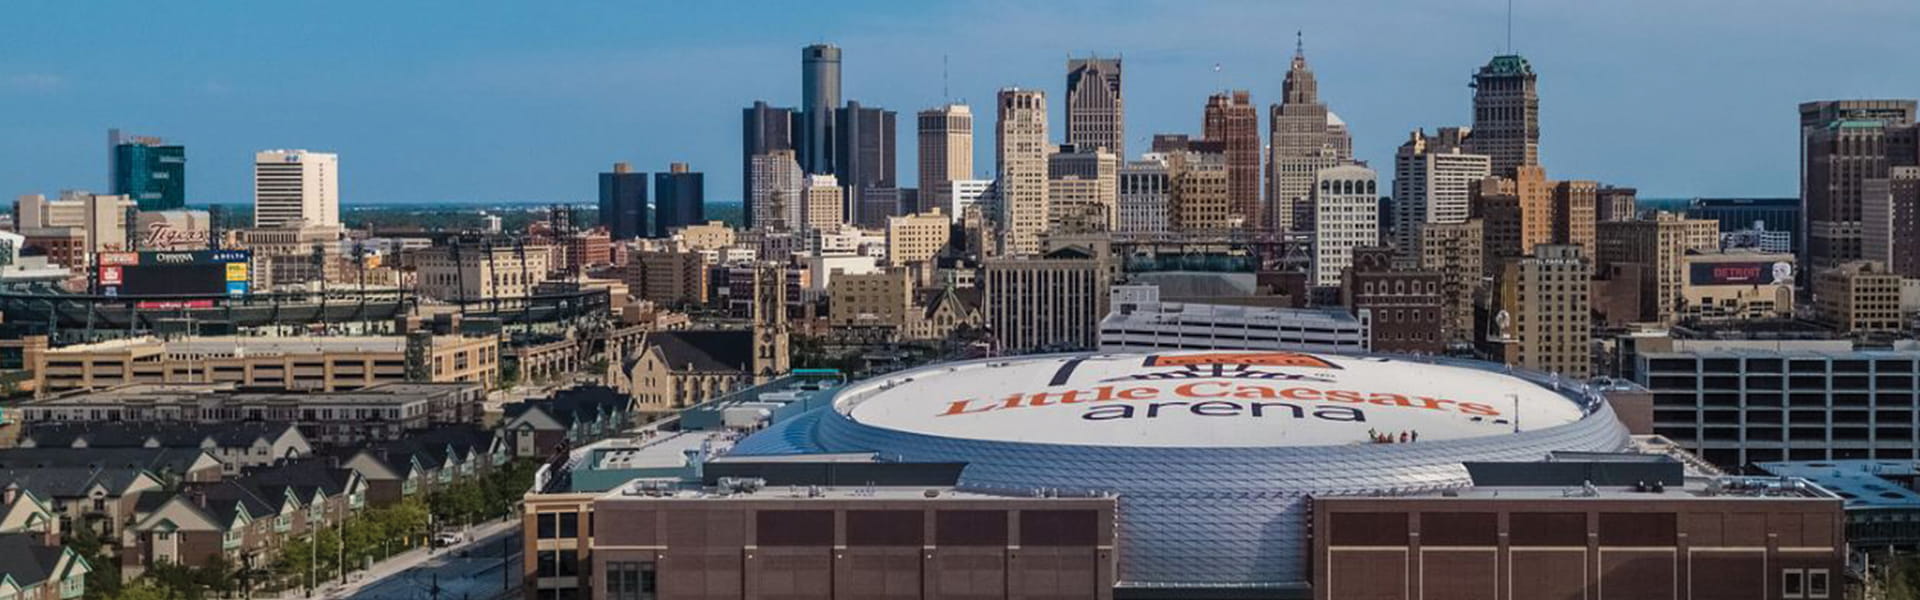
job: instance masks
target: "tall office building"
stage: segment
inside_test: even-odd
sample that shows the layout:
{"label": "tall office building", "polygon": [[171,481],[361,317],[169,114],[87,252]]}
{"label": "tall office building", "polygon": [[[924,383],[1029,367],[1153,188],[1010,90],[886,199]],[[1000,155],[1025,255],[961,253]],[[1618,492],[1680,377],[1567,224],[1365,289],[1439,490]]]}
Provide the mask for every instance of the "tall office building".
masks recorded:
{"label": "tall office building", "polygon": [[750,157],[749,178],[754,187],[748,190],[746,208],[752,212],[748,215],[752,229],[771,232],[795,231],[803,224],[801,195],[804,184],[804,173],[797,161],[796,151],[788,148]]}
{"label": "tall office building", "polygon": [[836,112],[841,103],[841,49],[831,44],[813,44],[802,49],[802,117],[804,125],[799,136],[799,158],[802,168],[809,174],[834,174]]}
{"label": "tall office building", "polygon": [[1448,344],[1469,344],[1474,341],[1474,303],[1484,281],[1483,250],[1483,222],[1477,218],[1457,223],[1428,223],[1422,229],[1419,239],[1420,268],[1441,274],[1442,332]]}
{"label": "tall office building", "polygon": [[1800,104],[1802,234],[1806,254],[1801,263],[1812,271],[1834,267],[1861,257],[1863,193],[1866,180],[1887,178],[1892,167],[1920,165],[1920,129],[1915,126],[1916,100],[1843,100],[1810,102]]}
{"label": "tall office building", "polygon": [[1282,104],[1271,105],[1266,201],[1264,226],[1281,231],[1300,231],[1307,228],[1295,222],[1309,219],[1313,207],[1308,203],[1320,170],[1349,163],[1352,159],[1351,138],[1346,125],[1318,99],[1316,77],[1304,58],[1303,45],[1298,45],[1284,80]]}
{"label": "tall office building", "polygon": [[1484,179],[1475,186],[1472,198],[1474,215],[1484,221],[1485,264],[1490,274],[1497,274],[1503,262],[1531,255],[1532,247],[1553,242],[1553,211],[1551,182],[1546,180],[1544,170],[1536,166],[1519,167],[1511,177],[1494,176]]}
{"label": "tall office building", "polygon": [[1049,231],[1079,233],[1114,231],[1117,219],[1118,176],[1120,158],[1104,148],[1080,148],[1067,144],[1048,157],[1049,181]]}
{"label": "tall office building", "polygon": [[670,163],[669,171],[654,174],[655,213],[653,237],[669,238],[671,230],[706,222],[704,210],[704,173],[690,171],[686,163]]}
{"label": "tall office building", "polygon": [[1912,166],[1891,167],[1888,178],[1866,180],[1864,193],[1862,254],[1865,260],[1884,263],[1890,272],[1905,278],[1920,279],[1920,167]]}
{"label": "tall office building", "polygon": [[161,138],[145,136],[124,136],[119,129],[109,129],[109,169],[111,194],[130,196],[142,211],[178,210],[185,207],[186,161],[184,146],[166,144]]}
{"label": "tall office building", "polygon": [[1259,209],[1262,156],[1258,114],[1247,91],[1237,90],[1210,95],[1204,114],[1204,136],[1206,140],[1223,143],[1228,173],[1230,210],[1240,217],[1245,227],[1258,228],[1260,214]]}
{"label": "tall office building", "polygon": [[1591,371],[1591,326],[1590,267],[1577,246],[1547,244],[1535,247],[1526,257],[1505,262],[1499,272],[1493,313],[1497,315],[1487,337],[1491,353],[1507,364],[1558,374],[1572,381],[1585,380]]}
{"label": "tall office building", "polygon": [[1417,255],[1420,251],[1420,235],[1424,225],[1436,223],[1461,223],[1470,217],[1472,188],[1490,174],[1490,159],[1486,156],[1464,152],[1464,144],[1470,130],[1454,127],[1440,128],[1433,137],[1418,129],[1414,130],[1396,152],[1392,197],[1394,223],[1392,241],[1397,251],[1406,255]]}
{"label": "tall office building", "polygon": [[973,116],[969,106],[964,104],[947,104],[940,107],[921,111],[917,114],[918,148],[918,184],[925,206],[949,206],[952,187],[942,183],[973,178]]}
{"label": "tall office building", "polygon": [[1118,185],[1116,231],[1127,233],[1165,233],[1169,231],[1169,208],[1172,192],[1168,164],[1163,155],[1148,154],[1141,160],[1128,162],[1120,167],[1117,178]]}
{"label": "tall office building", "polygon": [[870,225],[883,224],[887,215],[866,215],[862,209],[864,199],[870,195],[869,190],[897,188],[896,113],[880,108],[863,107],[859,102],[850,101],[844,107],[837,109],[834,121],[835,153],[833,173],[847,193],[849,221]]}
{"label": "tall office building", "polygon": [[628,240],[648,235],[648,191],[647,174],[643,172],[633,172],[627,162],[614,163],[612,172],[599,173],[599,197],[598,208],[599,222],[608,229],[609,238],[614,241]]}
{"label": "tall office building", "polygon": [[1501,55],[1494,57],[1475,74],[1471,85],[1474,89],[1474,116],[1469,151],[1490,156],[1494,175],[1511,176],[1517,167],[1539,165],[1539,98],[1536,85],[1537,77],[1527,60],[1517,55]]}
{"label": "tall office building", "polygon": [[1079,59],[1068,57],[1066,87],[1067,92],[1066,143],[1082,148],[1104,147],[1118,156],[1125,156],[1124,107],[1122,89],[1122,62],[1120,58],[1103,59],[1096,57]]}
{"label": "tall office building", "polygon": [[763,101],[756,101],[753,106],[742,110],[742,184],[741,189],[745,226],[750,229],[757,226],[755,218],[759,213],[755,206],[753,191],[763,186],[754,180],[754,161],[756,157],[780,151],[795,150],[796,135],[800,129],[800,113],[791,108],[772,107]]}
{"label": "tall office building", "polygon": [[1349,165],[1324,169],[1319,173],[1312,198],[1313,213],[1312,228],[1313,234],[1311,283],[1317,286],[1337,287],[1341,285],[1343,271],[1352,265],[1354,248],[1377,245],[1378,241],[1378,210],[1377,175],[1371,168]]}
{"label": "tall office building", "polygon": [[799,196],[801,201],[798,212],[800,229],[807,232],[838,229],[845,222],[844,202],[845,190],[833,175],[807,175]]}
{"label": "tall office building", "polygon": [[304,221],[307,225],[340,226],[339,207],[338,158],[336,154],[312,152],[305,150],[271,150],[255,153],[255,227],[262,228],[284,226],[296,221]]}
{"label": "tall office building", "polygon": [[1170,230],[1186,232],[1220,232],[1245,226],[1231,210],[1229,172],[1223,153],[1197,150],[1177,150],[1166,153],[1170,188],[1167,222]]}
{"label": "tall office building", "polygon": [[1582,256],[1592,258],[1597,256],[1595,243],[1596,227],[1596,208],[1598,182],[1585,180],[1551,181],[1550,190],[1552,206],[1552,243],[1580,246]]}
{"label": "tall office building", "polygon": [[[1628,221],[1637,218],[1637,188],[1608,185],[1604,185],[1596,191],[1596,222]],[[1786,231],[1793,231],[1796,220],[1784,224]],[[1691,207],[1688,216],[1694,216]]]}
{"label": "tall office building", "polygon": [[1002,256],[1025,256],[1035,254],[1039,248],[1039,236],[1045,232],[1049,215],[1048,154],[1054,149],[1048,140],[1046,99],[1043,91],[1008,88],[1000,90],[997,99],[996,168],[998,175],[998,223],[1000,228]]}
{"label": "tall office building", "polygon": [[1097,347],[1100,322],[1108,312],[1110,278],[1108,262],[1075,246],[1055,250],[1042,257],[988,259],[984,262],[980,277],[983,294],[983,317],[1004,351],[1010,353],[1039,350],[1083,350]]}

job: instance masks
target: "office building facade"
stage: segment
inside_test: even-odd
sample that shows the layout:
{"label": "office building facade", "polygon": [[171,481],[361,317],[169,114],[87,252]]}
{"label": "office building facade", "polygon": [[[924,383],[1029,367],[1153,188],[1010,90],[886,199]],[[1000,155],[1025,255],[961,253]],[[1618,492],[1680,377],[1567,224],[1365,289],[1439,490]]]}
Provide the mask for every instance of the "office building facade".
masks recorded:
{"label": "office building facade", "polygon": [[755,220],[760,214],[755,201],[762,199],[753,192],[764,184],[756,179],[757,174],[765,172],[756,169],[755,161],[757,157],[783,151],[796,151],[795,141],[803,125],[800,121],[800,113],[792,108],[773,107],[762,101],[757,101],[750,107],[742,110],[742,191],[744,226],[751,230],[759,225]]}
{"label": "office building facade", "polygon": [[1393,220],[1392,241],[1398,251],[1408,254],[1418,254],[1421,228],[1429,223],[1462,223],[1470,217],[1472,188],[1491,174],[1490,157],[1464,152],[1464,143],[1469,131],[1464,128],[1440,128],[1433,137],[1420,130],[1414,130],[1396,152],[1392,197]]}
{"label": "office building facade", "polygon": [[254,170],[255,210],[254,227],[280,227],[296,221],[304,221],[311,225],[340,226],[339,208],[340,200],[338,155],[328,153],[310,152],[306,150],[270,150],[256,153]]}
{"label": "office building facade", "polygon": [[646,172],[633,172],[627,162],[614,163],[612,171],[599,173],[599,194],[598,211],[601,225],[607,228],[610,238],[616,241],[632,239],[649,235],[648,222],[648,185]]}
{"label": "office building facade", "polygon": [[997,221],[1000,231],[1002,255],[1026,256],[1038,253],[1040,236],[1045,232],[1049,215],[1048,155],[1054,150],[1048,139],[1047,102],[1043,91],[1008,88],[998,92],[997,107],[996,161],[998,201]]}
{"label": "office building facade", "polygon": [[1257,227],[1260,221],[1261,169],[1262,162],[1258,112],[1250,100],[1250,93],[1243,90],[1215,94],[1209,97],[1203,116],[1204,136],[1206,140],[1223,144],[1223,153],[1228,171],[1230,209],[1246,227]]}
{"label": "office building facade", "polygon": [[1172,192],[1168,164],[1162,155],[1150,155],[1143,160],[1129,161],[1120,167],[1117,176],[1116,222],[1115,231],[1123,233],[1165,233],[1170,230],[1169,211]]}
{"label": "office building facade", "polygon": [[1320,170],[1345,164],[1352,161],[1352,140],[1346,125],[1318,99],[1316,77],[1307,64],[1302,47],[1297,47],[1283,82],[1283,103],[1270,106],[1269,156],[1267,178],[1265,227],[1282,231],[1303,231],[1308,229],[1304,223],[1313,211],[1310,202]]}
{"label": "office building facade", "polygon": [[705,222],[704,173],[691,171],[687,163],[671,163],[667,172],[656,173],[654,177],[655,211],[653,237],[662,238],[670,237],[672,230]]}
{"label": "office building facade", "polygon": [[1312,198],[1313,212],[1312,229],[1313,233],[1311,283],[1317,286],[1340,287],[1344,270],[1352,265],[1354,248],[1377,245],[1378,241],[1379,198],[1376,186],[1376,174],[1372,169],[1356,166],[1344,166],[1325,169],[1318,174]]}
{"label": "office building facade", "polygon": [[918,184],[924,203],[921,208],[948,205],[951,185],[942,185],[957,180],[973,179],[973,114],[967,104],[950,103],[940,107],[920,111],[917,116],[918,148]]}
{"label": "office building facade", "polygon": [[1489,312],[1495,315],[1486,339],[1490,354],[1511,365],[1552,373],[1577,381],[1586,379],[1591,371],[1591,310],[1589,261],[1581,255],[1578,245],[1537,245],[1530,256],[1503,263],[1496,280],[1497,290],[1492,297],[1495,303]]}
{"label": "office building facade", "polygon": [[806,174],[836,174],[833,161],[836,156],[835,120],[841,104],[841,49],[831,44],[814,44],[802,48],[802,125],[798,138],[798,160]]}
{"label": "office building facade", "polygon": [[1806,256],[1800,263],[1814,272],[1861,258],[1862,219],[1867,181],[1888,178],[1891,167],[1920,165],[1920,127],[1916,126],[1916,100],[1842,100],[1808,102],[1800,105],[1802,231]]}
{"label": "office building facade", "polygon": [[1066,143],[1082,148],[1104,148],[1118,156],[1125,156],[1124,104],[1122,90],[1122,61],[1118,58],[1104,59],[1096,57],[1070,58],[1067,65],[1066,88],[1067,92]]}
{"label": "office building facade", "polygon": [[993,332],[1002,351],[1010,353],[1046,350],[1089,349],[1097,347],[1100,321],[1107,315],[1109,268],[1107,261],[1077,248],[1054,250],[1045,256],[984,260],[980,286],[983,291],[983,312],[987,328]]}
{"label": "office building facade", "polygon": [[1519,167],[1539,166],[1540,124],[1537,76],[1526,59],[1517,55],[1500,55],[1494,57],[1476,72],[1472,80],[1474,116],[1469,152],[1490,156],[1493,175],[1511,177]]}
{"label": "office building facade", "polygon": [[885,109],[869,107],[851,101],[837,110],[834,121],[835,153],[833,173],[847,192],[849,203],[845,210],[850,222],[867,223],[884,223],[885,214],[871,220],[862,208],[868,191],[878,189],[897,189],[896,113]]}
{"label": "office building facade", "polygon": [[110,194],[126,195],[134,200],[142,211],[178,210],[185,207],[186,195],[186,158],[184,146],[167,144],[161,138],[145,136],[123,136],[118,129],[109,130],[110,174]]}

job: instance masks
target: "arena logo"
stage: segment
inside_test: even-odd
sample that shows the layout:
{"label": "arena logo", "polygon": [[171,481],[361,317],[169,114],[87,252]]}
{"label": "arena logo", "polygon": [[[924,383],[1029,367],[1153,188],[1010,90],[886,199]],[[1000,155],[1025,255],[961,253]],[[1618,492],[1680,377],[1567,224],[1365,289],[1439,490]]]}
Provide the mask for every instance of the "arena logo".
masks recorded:
{"label": "arena logo", "polygon": [[[1157,370],[1104,379],[1100,382],[1205,378],[1216,379],[1244,379],[1306,381],[1334,383],[1334,378],[1319,375],[1276,371],[1257,368],[1263,366],[1338,370],[1343,368],[1318,356],[1293,352],[1240,352],[1172,355],[1149,355],[1144,360],[1141,368],[1170,367],[1175,370]],[[1089,359],[1077,358],[1063,363],[1050,382],[1050,386],[1066,385],[1077,368]]]}
{"label": "arena logo", "polygon": [[[1285,408],[1294,413],[1304,413],[1304,408],[1291,402],[1319,403],[1314,406],[1316,417],[1332,420],[1363,421],[1365,417],[1359,406],[1429,410],[1485,417],[1498,417],[1502,412],[1487,404],[1424,396],[1342,389],[1328,390],[1304,386],[1281,387],[1269,384],[1211,380],[1184,383],[1172,387],[1101,385],[1089,389],[1011,394],[997,401],[973,399],[951,401],[935,417],[944,417],[1078,404],[1089,408],[1083,419],[1133,418],[1137,405],[1148,418],[1157,417],[1164,408],[1184,407],[1198,416],[1263,416],[1262,407]],[[1270,400],[1278,402],[1256,402],[1248,406],[1238,400]]]}

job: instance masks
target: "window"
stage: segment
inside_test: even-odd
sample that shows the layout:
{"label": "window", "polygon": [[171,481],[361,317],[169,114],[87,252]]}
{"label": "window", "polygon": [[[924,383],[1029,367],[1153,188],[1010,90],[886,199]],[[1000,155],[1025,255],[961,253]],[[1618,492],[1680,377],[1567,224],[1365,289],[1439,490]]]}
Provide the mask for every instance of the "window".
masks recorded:
{"label": "window", "polygon": [[1807,598],[1806,592],[1805,569],[1783,569],[1782,574],[1782,598],[1797,599]]}
{"label": "window", "polygon": [[607,564],[608,574],[608,600],[654,600],[656,596],[656,571],[654,562],[611,562]]}
{"label": "window", "polygon": [[1829,573],[1827,569],[1807,569],[1807,597],[1813,599],[1822,599],[1829,598]]}

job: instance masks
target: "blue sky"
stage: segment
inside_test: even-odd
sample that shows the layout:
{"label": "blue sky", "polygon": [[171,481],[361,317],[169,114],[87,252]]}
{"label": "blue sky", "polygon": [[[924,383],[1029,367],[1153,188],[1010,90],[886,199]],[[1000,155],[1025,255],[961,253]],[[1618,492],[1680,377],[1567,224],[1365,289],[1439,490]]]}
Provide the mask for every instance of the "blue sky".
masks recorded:
{"label": "blue sky", "polygon": [[[914,182],[911,112],[942,103],[941,58],[949,56],[952,95],[981,106],[1002,86],[1042,87],[1055,103],[1053,136],[1060,138],[1064,58],[1070,53],[1124,54],[1129,146],[1141,149],[1154,132],[1198,132],[1205,96],[1222,87],[1250,89],[1260,106],[1276,101],[1296,29],[1303,30],[1323,96],[1354,130],[1356,153],[1390,177],[1392,151],[1412,128],[1468,124],[1470,72],[1503,47],[1504,0],[1242,1],[707,2],[60,2],[31,0],[0,5],[0,194],[49,193],[66,188],[105,189],[105,130],[112,126],[188,145],[190,202],[249,202],[252,151],[292,147],[341,153],[343,200],[348,203],[426,201],[590,201],[597,172],[622,159],[650,172],[681,160],[708,174],[710,200],[738,199],[739,109],[757,98],[797,106],[799,47],[820,40],[845,49],[844,97],[901,111],[900,178]],[[1920,4],[1909,0],[1535,1],[1516,2],[1514,45],[1541,73],[1544,163],[1551,177],[1594,179],[1641,188],[1644,197],[1796,194],[1795,103],[1820,97],[1920,97]],[[978,107],[976,164],[984,177],[992,170],[991,112]]]}

